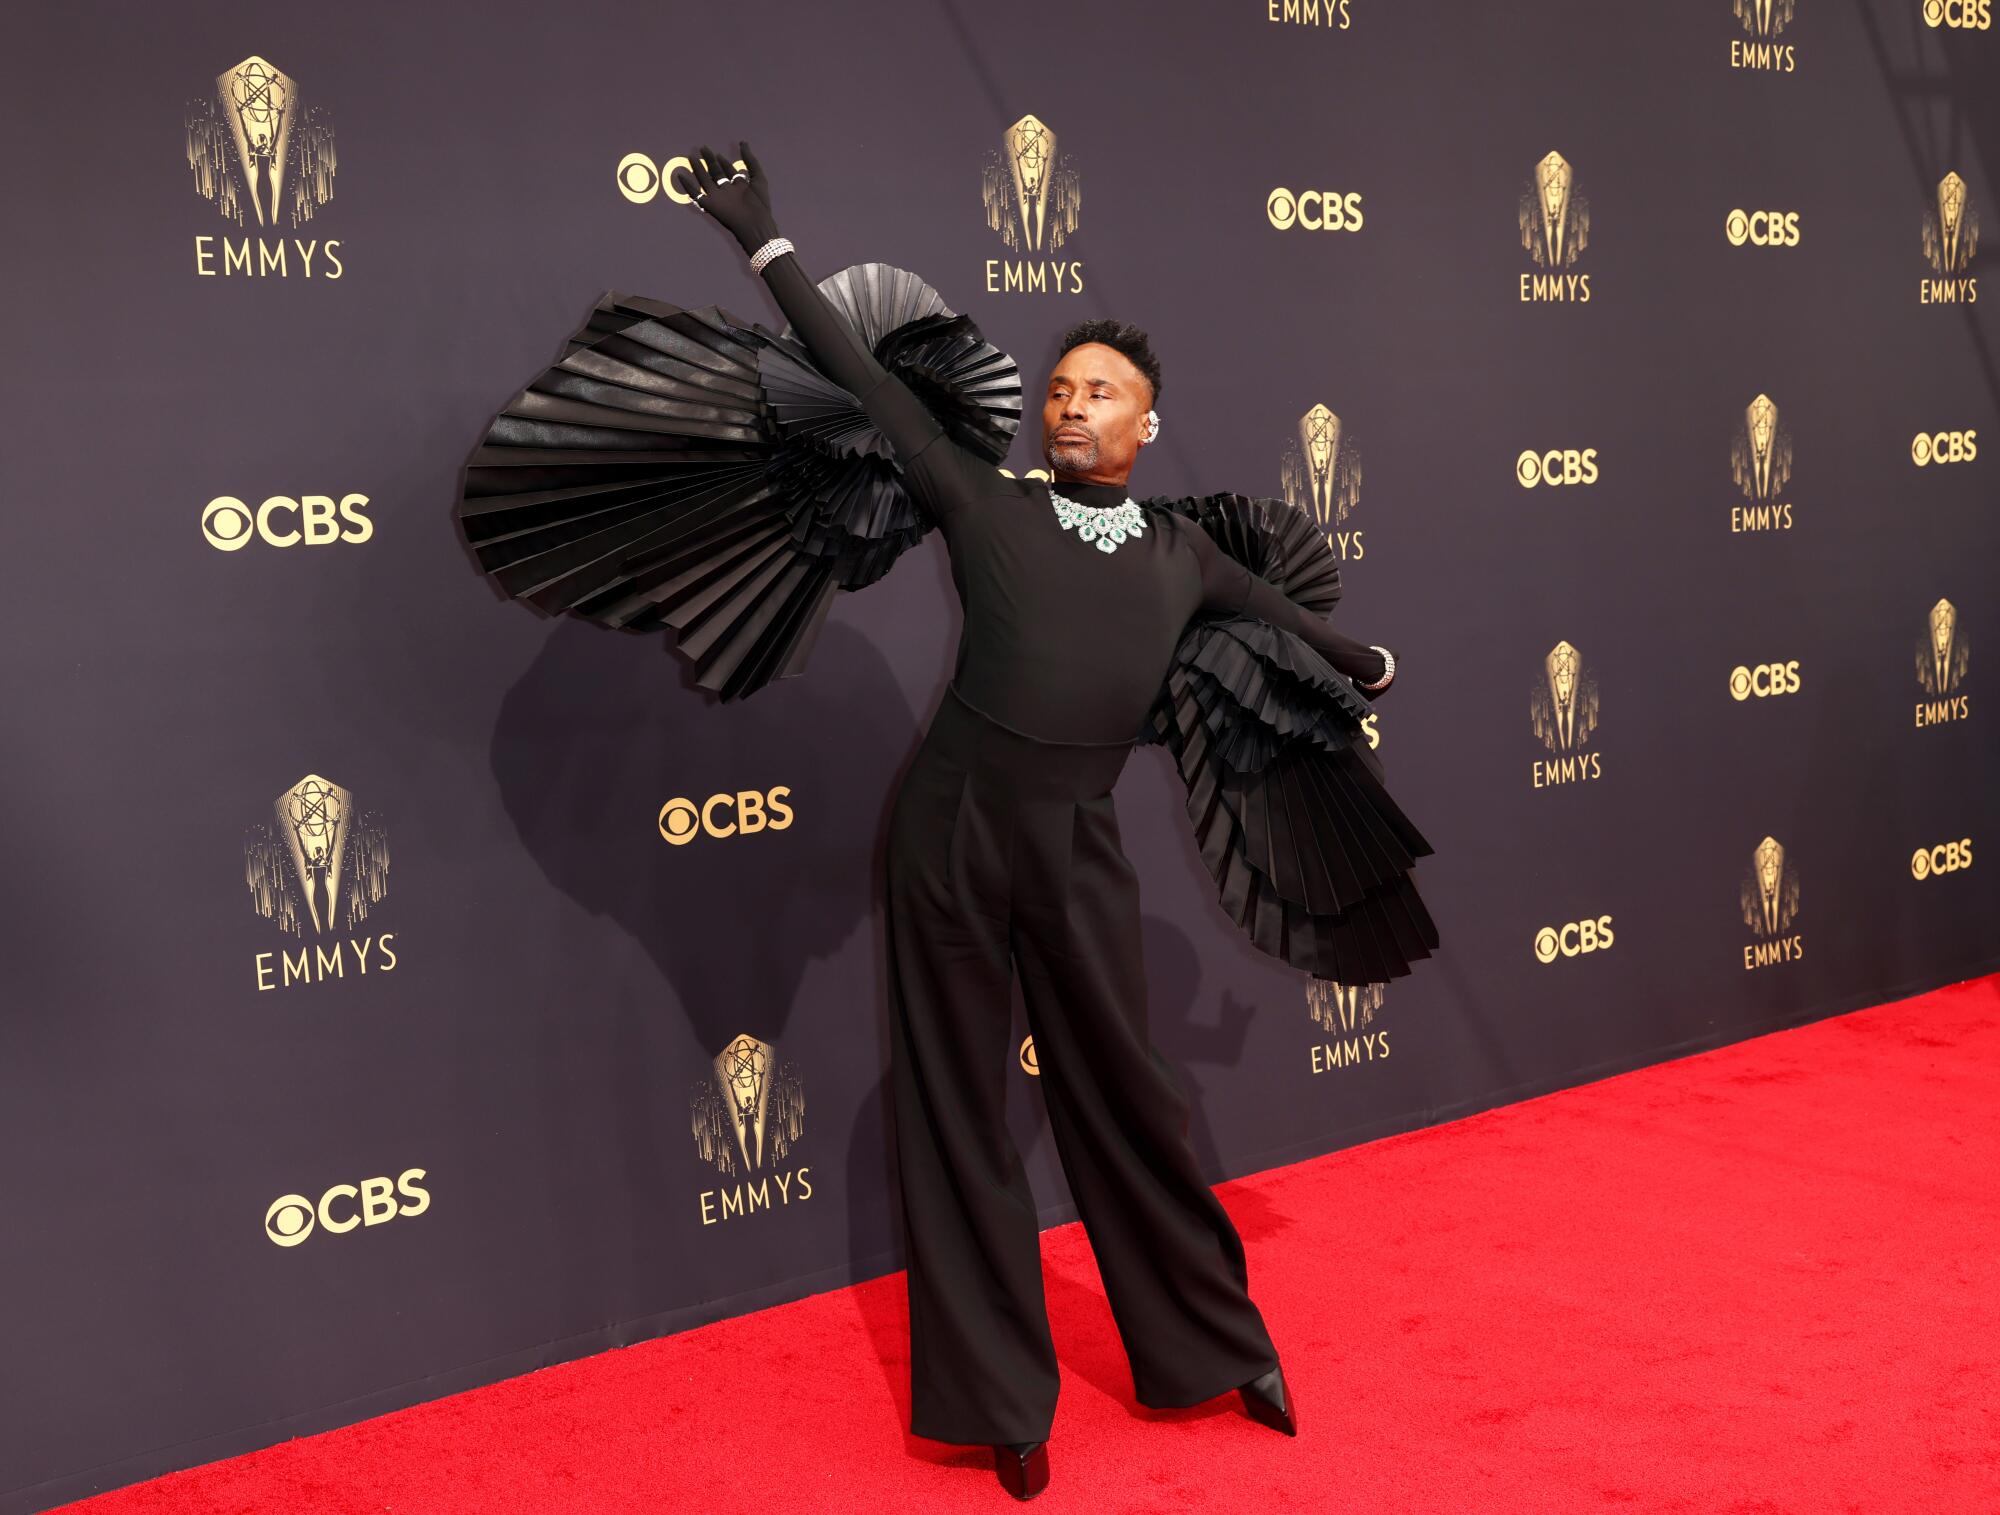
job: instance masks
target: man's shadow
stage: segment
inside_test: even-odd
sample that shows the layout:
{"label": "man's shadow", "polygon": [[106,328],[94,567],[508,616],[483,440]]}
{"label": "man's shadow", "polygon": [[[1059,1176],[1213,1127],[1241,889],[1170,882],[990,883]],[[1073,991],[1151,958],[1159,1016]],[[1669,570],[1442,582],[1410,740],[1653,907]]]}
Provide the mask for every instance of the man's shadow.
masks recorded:
{"label": "man's shadow", "polygon": [[[597,1034],[578,1036],[576,1008],[552,1005],[538,1023],[539,1129],[531,1133],[558,1174],[604,1166],[604,1128],[578,1121],[579,1090],[613,1127],[616,1175],[611,1184],[552,1184],[547,1200],[561,1234],[589,1235],[607,1189],[639,1199],[685,1188],[690,1159],[688,1088],[734,1036],[746,1032],[791,1055],[788,1034],[808,969],[843,949],[857,928],[874,930],[887,821],[896,788],[918,745],[917,721],[879,651],[863,634],[829,620],[805,673],[726,704],[694,684],[692,670],[658,634],[638,637],[563,617],[501,704],[489,753],[501,801],[525,849],[550,883],[626,937],[668,987],[660,994],[645,975],[613,961],[578,979],[577,992],[605,997],[586,1009]],[[572,1306],[587,1312],[611,1298],[651,1302],[666,1271],[654,1251],[674,1243],[641,1230],[624,1251],[630,1276],[606,1281],[601,1257],[572,1277]],[[871,1223],[848,1238],[851,1256],[885,1247],[881,1207],[887,1163],[881,1111],[858,1111],[854,1131],[875,1133],[872,1160],[857,1177],[876,1198]],[[834,1039],[841,1062],[877,1063],[886,1051],[880,995],[839,1015],[847,1030]],[[697,811],[692,838],[676,844],[660,829],[663,806],[689,800]],[[764,825],[719,837],[702,828],[698,810],[715,794],[729,797],[710,811],[716,827],[743,826],[761,810]],[[813,1088],[844,1076],[819,1049],[805,1075]],[[576,957],[584,943],[552,944],[552,955]],[[869,956],[880,983],[879,940]]]}

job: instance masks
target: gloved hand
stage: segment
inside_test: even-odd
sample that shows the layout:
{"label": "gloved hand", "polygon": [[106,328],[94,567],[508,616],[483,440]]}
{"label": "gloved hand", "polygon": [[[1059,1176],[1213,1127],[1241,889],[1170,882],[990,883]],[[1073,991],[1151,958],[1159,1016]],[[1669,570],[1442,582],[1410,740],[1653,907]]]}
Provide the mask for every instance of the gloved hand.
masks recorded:
{"label": "gloved hand", "polygon": [[[738,171],[719,153],[704,144],[698,153],[688,154],[692,168],[675,167],[673,186],[690,196],[695,207],[713,217],[733,235],[747,255],[779,234],[771,208],[767,178],[746,141],[740,142],[737,156],[747,167]],[[677,176],[688,172],[693,184],[683,184]]]}

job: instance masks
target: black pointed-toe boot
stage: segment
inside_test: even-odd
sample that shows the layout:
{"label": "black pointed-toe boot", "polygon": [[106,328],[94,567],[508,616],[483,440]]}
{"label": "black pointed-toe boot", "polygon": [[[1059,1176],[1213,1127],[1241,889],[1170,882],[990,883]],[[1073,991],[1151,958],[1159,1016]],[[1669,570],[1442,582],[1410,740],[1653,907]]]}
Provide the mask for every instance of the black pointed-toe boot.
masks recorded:
{"label": "black pointed-toe boot", "polygon": [[1239,1392],[1246,1410],[1253,1419],[1285,1434],[1297,1436],[1294,1402],[1279,1366],[1241,1386]]}
{"label": "black pointed-toe boot", "polygon": [[1018,1499],[1024,1500],[1032,1498],[1046,1487],[1049,1480],[1049,1462],[1046,1440],[1012,1444],[995,1444],[993,1448],[996,1474],[1000,1482]]}

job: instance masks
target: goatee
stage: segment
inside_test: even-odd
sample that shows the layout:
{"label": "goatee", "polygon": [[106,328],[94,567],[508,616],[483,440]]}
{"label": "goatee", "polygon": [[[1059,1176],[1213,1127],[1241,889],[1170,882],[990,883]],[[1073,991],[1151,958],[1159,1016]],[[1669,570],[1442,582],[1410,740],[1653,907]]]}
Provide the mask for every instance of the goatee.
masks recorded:
{"label": "goatee", "polygon": [[1086,441],[1070,439],[1052,441],[1047,448],[1048,462],[1073,473],[1085,472],[1095,467],[1099,460],[1099,445],[1094,435]]}

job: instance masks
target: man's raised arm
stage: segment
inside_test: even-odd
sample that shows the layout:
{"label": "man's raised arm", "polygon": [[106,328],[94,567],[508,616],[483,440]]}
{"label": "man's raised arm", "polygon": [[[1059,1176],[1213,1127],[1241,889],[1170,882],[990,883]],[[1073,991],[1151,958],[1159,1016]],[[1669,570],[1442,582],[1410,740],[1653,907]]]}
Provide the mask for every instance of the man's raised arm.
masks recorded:
{"label": "man's raised arm", "polygon": [[[690,156],[689,172],[695,183],[690,193],[693,203],[727,229],[753,261],[800,340],[824,373],[858,398],[906,468],[938,442],[937,451],[958,450],[949,440],[939,443],[944,431],[913,391],[879,362],[863,339],[805,272],[789,240],[781,236],[771,208],[767,176],[745,141],[739,144],[738,157],[746,166],[736,171],[710,147]],[[936,512],[947,513],[954,503],[949,470],[912,471],[912,484]]]}

